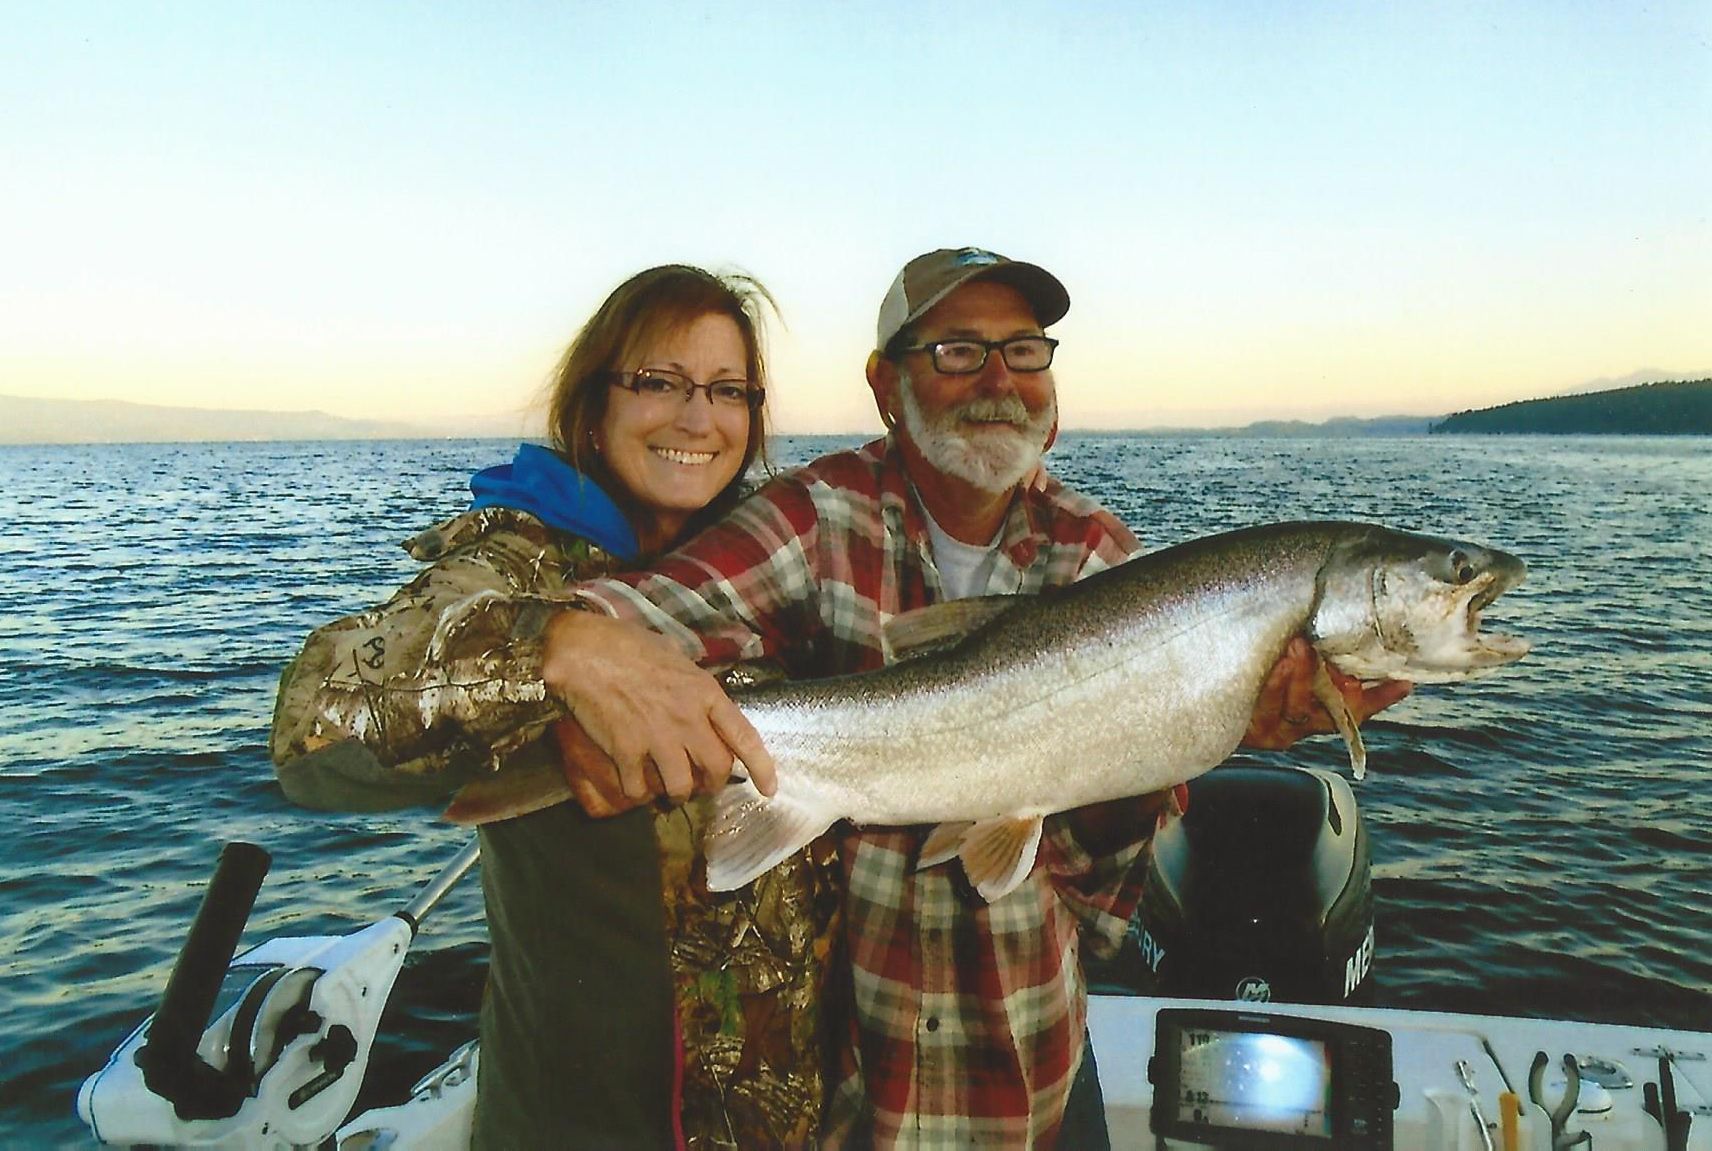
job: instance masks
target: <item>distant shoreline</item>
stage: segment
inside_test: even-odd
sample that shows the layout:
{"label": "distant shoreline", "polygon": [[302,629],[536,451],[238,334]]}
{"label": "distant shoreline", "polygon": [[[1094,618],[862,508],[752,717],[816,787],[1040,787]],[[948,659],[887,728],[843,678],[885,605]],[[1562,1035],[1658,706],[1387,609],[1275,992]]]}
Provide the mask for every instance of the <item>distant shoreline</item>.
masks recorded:
{"label": "distant shoreline", "polygon": [[1712,379],[1692,381],[1667,381],[1546,399],[1519,401],[1492,408],[1455,413],[1431,427],[1432,434],[1647,435],[1712,435]]}
{"label": "distant shoreline", "polygon": [[[64,446],[128,444],[283,443],[402,440],[440,441],[541,439],[529,433],[522,414],[466,419],[455,431],[445,426],[343,418],[322,412],[227,411],[134,404],[120,401],[62,400],[0,395],[0,446]],[[1228,427],[1065,428],[1066,434],[1192,438],[1283,439],[1403,438],[1446,434],[1621,435],[1698,436],[1712,434],[1712,379],[1693,381],[1667,381],[1586,393],[1529,400],[1441,416],[1338,417],[1323,421],[1269,420]],[[843,432],[781,433],[789,436],[843,438],[880,434],[876,428]]]}

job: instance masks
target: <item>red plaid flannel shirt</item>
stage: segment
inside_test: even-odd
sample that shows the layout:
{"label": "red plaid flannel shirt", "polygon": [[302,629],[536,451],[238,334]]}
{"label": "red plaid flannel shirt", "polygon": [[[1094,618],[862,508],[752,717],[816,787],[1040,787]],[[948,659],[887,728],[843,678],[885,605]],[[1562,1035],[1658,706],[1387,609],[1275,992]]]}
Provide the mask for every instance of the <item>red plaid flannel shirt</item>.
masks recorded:
{"label": "red plaid flannel shirt", "polygon": [[[1138,810],[1135,842],[1101,857],[1084,850],[1064,817],[1048,818],[1038,867],[1021,888],[989,906],[969,889],[958,866],[913,869],[926,828],[850,828],[840,840],[848,883],[846,927],[855,991],[854,1035],[826,1121],[830,1143],[918,1147],[1051,1145],[1084,1044],[1086,1001],[1078,954],[1079,926],[1100,949],[1115,948],[1140,897],[1141,869],[1134,866],[1154,822]],[[717,525],[648,571],[587,584],[579,595],[613,614],[637,619],[678,640],[702,663],[772,657],[800,677],[863,671],[882,665],[881,628],[891,617],[943,598],[924,517],[890,439],[830,456],[769,483]],[[1120,521],[1087,498],[1050,481],[1044,492],[1026,492],[1010,508],[987,594],[1037,593],[1123,561],[1140,547]]]}

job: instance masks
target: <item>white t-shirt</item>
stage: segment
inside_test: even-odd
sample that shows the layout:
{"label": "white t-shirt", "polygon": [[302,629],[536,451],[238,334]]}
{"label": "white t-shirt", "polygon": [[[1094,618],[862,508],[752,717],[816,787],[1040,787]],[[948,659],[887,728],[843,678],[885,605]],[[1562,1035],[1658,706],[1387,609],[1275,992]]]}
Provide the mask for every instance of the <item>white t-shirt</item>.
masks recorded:
{"label": "white t-shirt", "polygon": [[923,506],[935,562],[946,599],[960,599],[985,594],[995,565],[1003,532],[1003,523],[990,542],[984,546],[967,544],[950,537]]}

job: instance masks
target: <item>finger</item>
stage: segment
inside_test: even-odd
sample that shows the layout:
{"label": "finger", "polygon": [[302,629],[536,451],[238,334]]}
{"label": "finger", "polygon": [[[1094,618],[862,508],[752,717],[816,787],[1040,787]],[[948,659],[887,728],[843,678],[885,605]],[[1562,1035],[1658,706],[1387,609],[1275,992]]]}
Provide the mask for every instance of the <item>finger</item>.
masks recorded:
{"label": "finger", "polygon": [[1255,701],[1251,730],[1275,721],[1285,708],[1285,693],[1288,676],[1287,658],[1281,657],[1268,672]]}
{"label": "finger", "polygon": [[[1316,649],[1303,637],[1299,635],[1292,638],[1287,647],[1287,652],[1291,666],[1291,682],[1295,685],[1310,685],[1320,662]],[[1310,690],[1307,686],[1302,690]]]}
{"label": "finger", "polygon": [[1299,729],[1309,729],[1315,726],[1317,714],[1323,710],[1315,697],[1313,687],[1318,657],[1311,645],[1302,636],[1292,638],[1287,646],[1283,662],[1286,672],[1282,717],[1286,723]]}
{"label": "finger", "polygon": [[586,780],[578,780],[570,784],[573,798],[591,818],[607,818],[626,812],[639,805],[639,801],[630,800],[620,793],[615,797],[607,795]]}
{"label": "finger", "polygon": [[554,724],[552,730],[560,753],[561,769],[568,783],[575,787],[582,785],[609,795],[621,794],[616,765],[600,746],[593,741],[582,724],[573,718],[566,718]]}
{"label": "finger", "polygon": [[1180,816],[1187,813],[1190,801],[1190,791],[1186,783],[1178,783],[1172,790],[1172,797],[1175,813]]}
{"label": "finger", "polygon": [[727,783],[735,763],[735,757],[716,728],[710,722],[705,731],[698,733],[698,737],[687,750],[696,776],[695,790],[702,793],[715,793]]}
{"label": "finger", "polygon": [[689,755],[682,747],[665,746],[657,750],[650,758],[654,773],[660,785],[660,791],[675,804],[684,802],[694,793],[696,774]]}
{"label": "finger", "polygon": [[772,796],[777,790],[776,764],[752,724],[727,696],[713,705],[708,714],[709,719],[731,753],[742,762],[750,780],[763,795]]}
{"label": "finger", "polygon": [[653,765],[646,751],[626,740],[616,742],[610,753],[617,773],[622,794],[629,799],[644,800],[652,798],[655,793],[651,778]]}
{"label": "finger", "polygon": [[1288,691],[1300,658],[1300,652],[1293,639],[1280,654],[1268,672],[1255,701],[1249,724],[1242,741],[1245,746],[1260,749],[1287,747],[1295,738],[1289,731],[1284,717],[1289,708]]}
{"label": "finger", "polygon": [[1295,658],[1295,639],[1292,638],[1268,672],[1262,687],[1261,698],[1279,702],[1283,700],[1286,688],[1292,676]]}
{"label": "finger", "polygon": [[[1364,720],[1407,697],[1412,691],[1412,685],[1409,681],[1389,680],[1370,687],[1364,687],[1358,684],[1359,692],[1350,703],[1350,709],[1360,720]],[[1345,697],[1349,698],[1350,692],[1344,691]]]}
{"label": "finger", "polygon": [[590,762],[610,762],[603,751],[596,745],[583,726],[576,718],[568,716],[552,724],[552,731],[560,752],[561,759],[569,775],[573,769],[580,769]]}
{"label": "finger", "polygon": [[1411,694],[1413,684],[1404,680],[1382,680],[1375,683],[1366,683],[1344,673],[1328,662],[1325,668],[1334,685],[1344,697],[1352,712],[1364,718],[1388,707]]}
{"label": "finger", "polygon": [[568,719],[554,725],[553,734],[561,755],[561,768],[575,800],[591,817],[601,818],[619,814],[637,805],[637,801],[626,799],[619,784],[616,768],[576,721]]}

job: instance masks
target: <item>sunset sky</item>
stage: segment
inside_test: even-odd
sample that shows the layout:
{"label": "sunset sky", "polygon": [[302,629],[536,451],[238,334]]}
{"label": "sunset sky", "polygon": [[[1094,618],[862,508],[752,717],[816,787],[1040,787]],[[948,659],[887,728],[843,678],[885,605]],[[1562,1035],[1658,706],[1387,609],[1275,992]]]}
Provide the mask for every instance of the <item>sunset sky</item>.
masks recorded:
{"label": "sunset sky", "polygon": [[1067,426],[1233,425],[1261,418],[1440,413],[1605,383],[1712,376],[1712,2],[1649,3],[794,4],[41,4],[4,2],[0,95],[0,393],[413,420],[515,414],[535,400],[559,350],[608,289],[634,270],[668,260],[749,270],[774,290],[788,326],[773,339],[777,426],[789,432],[877,428],[861,376],[880,298],[903,261],[928,247],[978,245],[1045,264],[1071,291],[1056,372]]}

